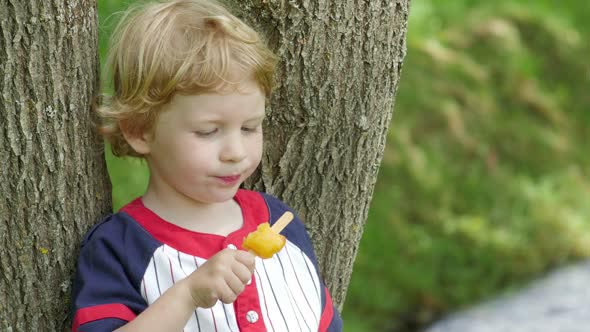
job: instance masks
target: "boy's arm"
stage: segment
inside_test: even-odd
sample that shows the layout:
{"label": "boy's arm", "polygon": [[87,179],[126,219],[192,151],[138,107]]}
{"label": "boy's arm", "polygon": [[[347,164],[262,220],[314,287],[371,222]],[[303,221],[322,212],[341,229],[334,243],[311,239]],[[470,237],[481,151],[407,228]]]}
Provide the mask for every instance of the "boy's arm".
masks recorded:
{"label": "boy's arm", "polygon": [[187,322],[189,315],[198,307],[212,307],[218,299],[226,303],[232,302],[251,277],[254,266],[254,256],[247,252],[227,249],[216,254],[187,277],[179,281],[148,307],[148,304],[140,292],[142,279],[154,252],[161,244],[152,240],[146,242],[142,229],[131,229],[138,224],[121,220],[121,216],[112,216],[93,228],[83,240],[73,287],[72,300],[74,314],[72,328],[73,332],[97,332],[112,331],[122,327],[121,331],[180,331]]}
{"label": "boy's arm", "polygon": [[[137,314],[145,309],[147,305],[139,290],[139,285],[146,267],[151,257],[151,249],[157,248],[159,244],[155,243],[145,243],[133,234],[139,234],[132,229],[135,224],[122,221],[120,215],[113,215],[108,217],[89,231],[82,243],[72,290],[72,299],[73,313],[72,331],[77,332],[112,331],[135,318]],[[142,250],[135,249],[142,246]]]}
{"label": "boy's arm", "polygon": [[234,302],[237,297],[244,289],[247,282],[251,279],[255,263],[255,256],[247,252],[229,249],[225,249],[213,256],[208,261],[187,277],[170,288],[145,310],[134,319],[117,330],[117,332],[128,332],[132,331],[151,332],[181,331],[184,327],[193,312],[197,307],[208,308],[214,306],[219,300],[226,304]]}
{"label": "boy's arm", "polygon": [[134,331],[142,331],[146,332],[155,331],[161,332],[168,331],[181,331],[195,309],[193,300],[190,294],[190,290],[185,279],[179,282],[167,290],[158,299],[139,315],[134,319],[115,331],[117,332]]}
{"label": "boy's arm", "polygon": [[[114,303],[88,307],[91,311],[89,315],[84,314],[84,309],[79,311],[74,322],[73,331],[78,332],[103,331],[110,331],[124,324],[125,325],[114,331],[181,331],[195,308],[187,283],[184,280],[179,282],[163,293],[161,297],[143,311],[137,316],[125,306]],[[127,315],[114,315],[109,313],[99,314],[92,313],[92,311],[97,312],[102,310],[104,313],[107,309],[112,312],[123,312],[128,311]]]}

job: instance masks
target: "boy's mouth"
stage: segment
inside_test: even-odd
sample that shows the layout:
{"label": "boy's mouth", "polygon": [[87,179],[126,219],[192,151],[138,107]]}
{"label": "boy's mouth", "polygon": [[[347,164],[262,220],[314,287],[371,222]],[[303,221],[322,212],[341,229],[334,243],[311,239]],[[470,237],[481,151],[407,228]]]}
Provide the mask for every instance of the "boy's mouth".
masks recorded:
{"label": "boy's mouth", "polygon": [[240,179],[240,175],[235,175],[231,176],[224,176],[216,177],[225,183],[228,184],[232,184],[236,182]]}

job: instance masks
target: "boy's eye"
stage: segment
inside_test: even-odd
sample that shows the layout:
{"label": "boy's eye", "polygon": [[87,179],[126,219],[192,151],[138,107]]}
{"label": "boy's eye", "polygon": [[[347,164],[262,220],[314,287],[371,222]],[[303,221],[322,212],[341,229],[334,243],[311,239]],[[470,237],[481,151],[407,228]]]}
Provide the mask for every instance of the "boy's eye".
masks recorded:
{"label": "boy's eye", "polygon": [[262,126],[258,125],[256,126],[242,127],[242,130],[246,132],[257,132],[260,128]]}
{"label": "boy's eye", "polygon": [[210,136],[216,133],[217,131],[216,127],[215,129],[205,130],[199,130],[195,131],[195,134],[198,136],[205,137]]}

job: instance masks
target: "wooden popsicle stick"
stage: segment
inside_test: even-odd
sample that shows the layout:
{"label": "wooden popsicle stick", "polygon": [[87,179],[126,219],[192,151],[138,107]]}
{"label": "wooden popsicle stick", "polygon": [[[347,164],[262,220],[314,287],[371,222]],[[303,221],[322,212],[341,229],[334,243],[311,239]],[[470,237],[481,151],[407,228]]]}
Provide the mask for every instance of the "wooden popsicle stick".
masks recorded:
{"label": "wooden popsicle stick", "polygon": [[291,212],[287,211],[271,226],[271,230],[278,234],[292,221],[294,216]]}

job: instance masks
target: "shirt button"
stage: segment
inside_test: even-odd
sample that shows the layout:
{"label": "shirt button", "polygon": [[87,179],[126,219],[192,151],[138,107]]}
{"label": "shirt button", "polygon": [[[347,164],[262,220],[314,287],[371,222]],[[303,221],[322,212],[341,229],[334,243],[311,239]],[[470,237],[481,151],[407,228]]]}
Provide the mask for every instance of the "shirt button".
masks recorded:
{"label": "shirt button", "polygon": [[253,311],[248,311],[246,315],[246,320],[247,318],[248,322],[253,323],[257,322],[258,318],[259,318],[257,312]]}
{"label": "shirt button", "polygon": [[237,248],[234,244],[230,244],[226,247],[233,250],[234,250],[238,249]]}

